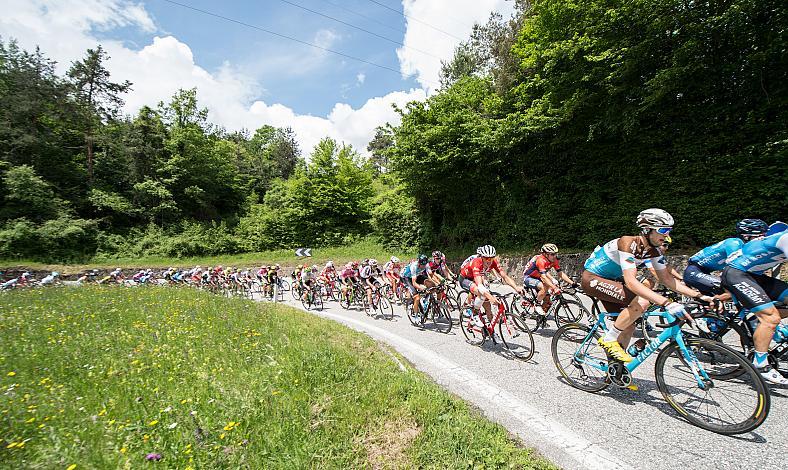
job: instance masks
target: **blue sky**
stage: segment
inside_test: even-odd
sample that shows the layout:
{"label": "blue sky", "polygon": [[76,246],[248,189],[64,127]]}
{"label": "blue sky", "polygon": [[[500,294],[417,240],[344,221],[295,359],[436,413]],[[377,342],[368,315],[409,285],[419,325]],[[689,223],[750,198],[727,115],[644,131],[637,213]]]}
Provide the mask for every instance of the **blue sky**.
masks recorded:
{"label": "blue sky", "polygon": [[[376,126],[399,121],[390,104],[402,106],[410,100],[425,100],[437,85],[441,58],[449,58],[460,39],[467,37],[474,22],[485,22],[493,10],[511,14],[511,2],[502,0],[229,0],[221,2],[205,0],[177,0],[178,2],[330,49],[391,69],[385,70],[161,0],[0,0],[0,37],[17,39],[28,50],[39,45],[47,56],[59,61],[61,73],[88,48],[101,44],[112,57],[107,65],[116,81],[131,80],[135,88],[126,97],[126,112],[133,114],[144,104],[153,105],[171,96],[179,88],[197,87],[200,103],[209,109],[210,120],[229,129],[254,129],[264,124],[294,128],[305,156],[321,138],[328,136],[353,146],[363,154]],[[384,39],[297,7],[316,11],[390,39]]]}

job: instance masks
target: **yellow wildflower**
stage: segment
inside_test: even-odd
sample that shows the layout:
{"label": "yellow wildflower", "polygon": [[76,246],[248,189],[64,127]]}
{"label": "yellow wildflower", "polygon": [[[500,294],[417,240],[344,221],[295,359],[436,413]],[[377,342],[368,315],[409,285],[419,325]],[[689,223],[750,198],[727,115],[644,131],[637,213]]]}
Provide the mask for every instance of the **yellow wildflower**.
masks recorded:
{"label": "yellow wildflower", "polygon": [[10,377],[14,377],[16,374],[16,372],[12,371],[11,371],[7,373],[7,376]]}
{"label": "yellow wildflower", "polygon": [[158,422],[158,420],[153,420],[148,423],[149,426],[155,426]]}

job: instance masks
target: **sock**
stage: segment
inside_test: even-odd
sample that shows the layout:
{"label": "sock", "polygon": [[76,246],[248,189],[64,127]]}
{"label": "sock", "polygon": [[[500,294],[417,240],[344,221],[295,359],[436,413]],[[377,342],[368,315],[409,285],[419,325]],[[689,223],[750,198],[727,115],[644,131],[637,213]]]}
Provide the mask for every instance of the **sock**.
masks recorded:
{"label": "sock", "polygon": [[617,329],[614,325],[614,320],[606,319],[607,331],[604,337],[604,341],[608,342],[609,341],[616,341],[621,333],[621,330]]}
{"label": "sock", "polygon": [[760,368],[764,367],[768,365],[768,352],[760,352],[756,350],[754,356],[753,363],[756,368]]}

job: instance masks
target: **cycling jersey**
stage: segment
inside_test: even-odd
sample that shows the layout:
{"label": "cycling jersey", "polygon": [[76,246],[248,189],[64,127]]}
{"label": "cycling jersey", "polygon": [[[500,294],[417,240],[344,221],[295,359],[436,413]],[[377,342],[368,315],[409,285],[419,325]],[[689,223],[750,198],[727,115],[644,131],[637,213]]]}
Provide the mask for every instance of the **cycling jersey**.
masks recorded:
{"label": "cycling jersey", "polygon": [[324,268],[320,273],[320,277],[324,277],[328,278],[332,275],[336,275],[336,271],[335,268],[331,267],[329,268]]}
{"label": "cycling jersey", "polygon": [[666,269],[666,261],[660,250],[656,248],[643,246],[636,237],[621,237],[608,242],[603,246],[597,246],[593,253],[583,265],[586,270],[602,278],[613,280],[623,280],[623,269],[635,269],[647,260],[652,260],[654,270],[660,271]]}
{"label": "cycling jersey", "polygon": [[541,279],[542,275],[552,268],[558,272],[562,271],[561,270],[557,257],[554,262],[550,262],[545,255],[541,254],[533,257],[527,264],[523,273],[523,277],[529,277],[537,279]]}
{"label": "cycling jersey", "polygon": [[744,241],[739,238],[729,238],[707,247],[694,254],[689,260],[689,263],[696,265],[701,268],[704,272],[708,273],[722,270],[726,265],[725,260],[744,245]]}
{"label": "cycling jersey", "polygon": [[399,276],[401,265],[398,263],[393,263],[390,261],[383,265],[383,272],[388,275],[390,275]]}
{"label": "cycling jersey", "polygon": [[460,275],[465,278],[473,281],[477,275],[482,277],[491,271],[497,271],[500,275],[500,267],[498,263],[497,258],[493,258],[493,260],[487,268],[484,268],[483,257],[476,255],[474,255],[465,260],[460,270]]}
{"label": "cycling jersey", "polygon": [[432,260],[428,262],[428,265],[432,272],[442,272],[446,267],[445,261],[441,261],[437,263]]}
{"label": "cycling jersey", "polygon": [[362,279],[367,279],[371,277],[372,270],[370,266],[362,266],[359,270],[359,277]]}
{"label": "cycling jersey", "polygon": [[357,271],[350,267],[346,267],[341,271],[340,275],[340,278],[344,279],[353,278],[357,276]]}
{"label": "cycling jersey", "polygon": [[728,259],[728,264],[732,267],[747,272],[759,274],[784,262],[788,257],[788,231],[784,231],[758,240],[754,240],[743,245],[741,249],[731,255]]}
{"label": "cycling jersey", "polygon": [[424,274],[429,275],[433,273],[429,267],[429,263],[423,266],[423,267],[418,264],[418,260],[414,260],[406,266],[401,272],[401,277],[408,279],[419,276]]}
{"label": "cycling jersey", "polygon": [[54,276],[50,274],[43,278],[40,282],[41,285],[47,285],[53,283],[54,283],[56,276]]}

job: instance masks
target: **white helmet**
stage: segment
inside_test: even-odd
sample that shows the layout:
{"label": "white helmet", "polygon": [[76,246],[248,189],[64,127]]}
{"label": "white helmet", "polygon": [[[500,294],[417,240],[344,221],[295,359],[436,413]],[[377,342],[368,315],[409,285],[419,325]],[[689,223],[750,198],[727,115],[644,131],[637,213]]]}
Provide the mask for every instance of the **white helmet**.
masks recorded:
{"label": "white helmet", "polygon": [[667,212],[661,209],[656,208],[652,208],[643,211],[638,215],[636,223],[640,228],[645,230],[649,229],[653,229],[673,227],[674,223],[673,217]]}
{"label": "white helmet", "polygon": [[334,266],[334,264],[332,260],[329,260],[326,264],[326,268],[333,268]]}
{"label": "white helmet", "polygon": [[558,252],[558,247],[554,244],[550,243],[546,243],[548,244],[544,244],[541,248],[541,251],[544,253],[557,254]]}
{"label": "white helmet", "polygon": [[51,276],[54,277],[58,277],[59,275],[59,273],[55,271],[53,271],[52,273],[51,271]]}
{"label": "white helmet", "polygon": [[378,262],[376,259],[371,259],[369,260],[369,264],[372,268],[373,267],[377,266]]}
{"label": "white helmet", "polygon": [[494,247],[490,245],[483,245],[485,246],[478,247],[476,253],[481,256],[484,257],[495,257],[497,253]]}
{"label": "white helmet", "polygon": [[391,262],[394,263],[399,263],[400,261],[400,259],[395,256],[392,256],[390,259]]}

